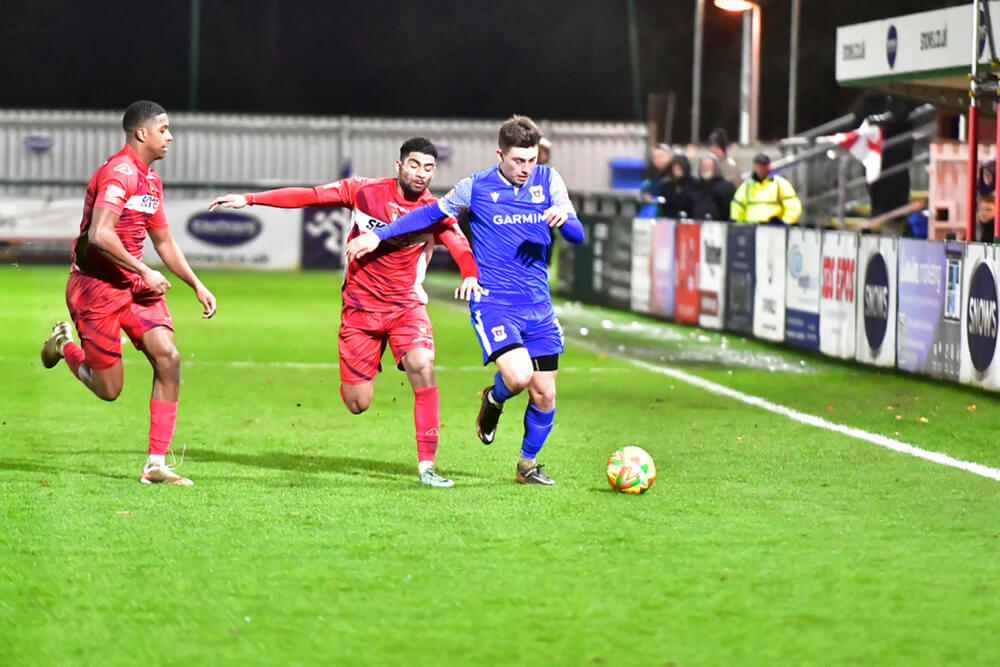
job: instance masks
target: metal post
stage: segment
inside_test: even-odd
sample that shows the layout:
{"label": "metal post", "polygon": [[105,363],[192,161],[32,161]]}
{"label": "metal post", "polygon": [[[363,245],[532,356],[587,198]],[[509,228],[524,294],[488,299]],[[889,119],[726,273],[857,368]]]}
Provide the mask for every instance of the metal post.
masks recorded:
{"label": "metal post", "polygon": [[969,107],[968,141],[967,184],[965,240],[970,241],[975,240],[975,226],[977,191],[978,145],[978,110],[974,96]]}
{"label": "metal post", "polygon": [[633,93],[634,118],[640,122],[642,119],[642,108],[641,101],[639,44],[638,29],[635,6],[635,0],[626,0],[628,20],[628,35],[630,54],[630,62]]}
{"label": "metal post", "polygon": [[695,0],[695,18],[692,75],[691,137],[691,143],[698,143],[701,137],[700,123],[701,119],[701,102],[702,78],[704,18],[705,8],[705,0]]}
{"label": "metal post", "polygon": [[751,86],[751,50],[752,12],[746,10],[743,14],[742,49],[740,80],[739,144],[746,145],[750,144]]}
{"label": "metal post", "polygon": [[[996,178],[996,172],[994,178],[994,243],[1000,238],[1000,179]],[[998,90],[997,99],[996,122],[996,151],[997,161],[1000,162],[1000,90]]]}
{"label": "metal post", "polygon": [[200,48],[200,0],[190,0],[189,58],[189,85],[188,90],[189,110],[195,111],[198,106],[198,91]]}
{"label": "metal post", "polygon": [[788,99],[788,109],[787,136],[791,137],[795,135],[796,130],[798,53],[799,49],[799,30],[801,10],[801,0],[792,0],[791,14],[790,41]]}
{"label": "metal post", "polygon": [[751,73],[750,143],[757,143],[759,136],[759,113],[760,91],[760,49],[761,27],[761,8],[756,3],[749,12],[751,19],[751,48],[752,52]]}
{"label": "metal post", "polygon": [[851,159],[849,155],[843,155],[839,158],[838,169],[838,197],[837,210],[838,228],[843,229],[846,225],[846,198],[848,162]]}
{"label": "metal post", "polygon": [[979,0],[972,3],[973,21],[971,52],[970,98],[967,141],[968,145],[965,241],[975,241],[976,208],[978,153],[978,109],[977,105],[978,69],[978,45],[980,21]]}

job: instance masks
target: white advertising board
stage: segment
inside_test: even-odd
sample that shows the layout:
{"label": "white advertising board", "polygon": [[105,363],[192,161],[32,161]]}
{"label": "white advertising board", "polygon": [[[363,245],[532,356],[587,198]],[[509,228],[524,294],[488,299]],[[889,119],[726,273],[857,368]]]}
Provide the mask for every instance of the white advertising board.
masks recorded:
{"label": "white advertising board", "polygon": [[[196,268],[245,268],[267,270],[289,270],[301,268],[301,230],[303,214],[301,210],[264,207],[250,207],[238,210],[220,209],[208,213],[206,200],[166,201],[166,211],[171,233],[192,266]],[[150,241],[147,237],[143,261],[155,264],[162,264]]]}
{"label": "white advertising board", "polygon": [[998,284],[997,277],[1000,266],[1000,247],[976,243],[965,245],[965,256],[963,262],[961,337],[960,381],[994,390],[1000,388],[1000,362],[997,358],[998,324]]}
{"label": "white advertising board", "polygon": [[722,329],[724,324],[726,265],[727,223],[718,222],[706,222],[701,224],[700,239],[700,261],[698,267],[699,310],[698,325],[706,328]]}
{"label": "white advertising board", "polygon": [[755,249],[756,288],[754,298],[753,335],[759,338],[780,342],[784,340],[785,328],[786,232],[785,226],[767,225],[759,225],[756,230]]}
{"label": "white advertising board", "polygon": [[647,314],[651,312],[650,302],[652,279],[651,269],[652,243],[652,230],[655,223],[655,219],[645,218],[634,218],[632,229],[632,257],[630,290],[631,296],[630,301],[631,311]]}
{"label": "white advertising board", "polygon": [[856,275],[858,236],[851,232],[825,231],[822,238],[822,275],[820,309],[820,351],[830,356],[851,359],[855,357],[856,330]]}
{"label": "white advertising board", "polygon": [[890,367],[895,365],[897,309],[897,239],[890,237],[871,235],[860,236],[857,270],[857,342],[856,357],[858,361],[879,366]]}
{"label": "white advertising board", "polygon": [[[841,84],[873,79],[900,78],[922,72],[932,73],[952,69],[968,70],[972,51],[973,15],[971,2],[958,6],[838,27],[836,38],[836,79]],[[980,29],[977,47],[980,61],[987,62],[989,58],[985,29]],[[1000,2],[989,2],[994,34],[1000,34]],[[985,15],[981,12],[980,24],[985,26]]]}

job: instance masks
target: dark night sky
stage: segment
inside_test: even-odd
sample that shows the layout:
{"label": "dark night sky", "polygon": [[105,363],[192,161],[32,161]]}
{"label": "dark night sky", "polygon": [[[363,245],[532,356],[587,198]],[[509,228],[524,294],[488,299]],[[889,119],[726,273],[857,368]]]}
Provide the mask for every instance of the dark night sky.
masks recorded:
{"label": "dark night sky", "polygon": [[[517,112],[547,119],[633,120],[626,0],[560,0],[475,2],[363,0],[359,2],[304,0],[203,0],[199,103],[201,110],[392,116],[471,117],[498,118]],[[176,111],[188,106],[189,3],[183,0],[159,3],[42,0],[32,3],[1,3],[0,107],[121,108],[135,98],[148,97]],[[859,92],[839,89],[834,78],[835,26],[958,4],[949,0],[803,0],[799,90],[799,126],[812,127],[849,109]],[[694,0],[635,0],[640,25],[641,93],[676,91],[678,104],[674,139],[688,138]],[[719,11],[707,0],[702,127],[724,126],[736,135],[741,23],[738,16]],[[783,136],[786,119],[790,0],[761,0],[763,20],[761,136]]]}

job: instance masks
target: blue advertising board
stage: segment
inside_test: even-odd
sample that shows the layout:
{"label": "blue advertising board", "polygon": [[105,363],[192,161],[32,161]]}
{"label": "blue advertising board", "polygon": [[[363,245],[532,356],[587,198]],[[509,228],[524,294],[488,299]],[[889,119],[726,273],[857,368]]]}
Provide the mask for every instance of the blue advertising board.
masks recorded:
{"label": "blue advertising board", "polygon": [[756,262],[755,249],[756,225],[750,224],[731,224],[728,229],[727,248],[727,281],[725,293],[726,304],[725,311],[725,329],[735,332],[749,334],[753,333],[754,290],[755,286]]}

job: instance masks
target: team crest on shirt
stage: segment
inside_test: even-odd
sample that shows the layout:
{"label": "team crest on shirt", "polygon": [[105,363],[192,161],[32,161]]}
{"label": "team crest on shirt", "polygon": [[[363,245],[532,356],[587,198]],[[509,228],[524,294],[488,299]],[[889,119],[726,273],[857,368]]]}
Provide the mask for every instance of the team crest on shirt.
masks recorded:
{"label": "team crest on shirt", "polygon": [[540,203],[544,202],[544,194],[542,185],[536,185],[529,188],[532,203]]}

